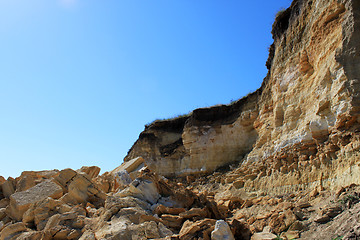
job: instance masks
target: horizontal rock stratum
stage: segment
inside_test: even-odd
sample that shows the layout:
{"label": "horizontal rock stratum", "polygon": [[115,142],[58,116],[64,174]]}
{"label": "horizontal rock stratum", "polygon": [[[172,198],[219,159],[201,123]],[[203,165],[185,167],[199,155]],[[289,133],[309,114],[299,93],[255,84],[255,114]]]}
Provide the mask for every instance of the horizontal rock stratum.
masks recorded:
{"label": "horizontal rock stratum", "polygon": [[274,42],[269,49],[269,57],[266,63],[269,71],[260,88],[255,92],[231,104],[197,109],[190,114],[173,119],[156,121],[146,126],[120,166],[99,176],[100,168],[95,166],[73,170],[25,171],[18,177],[5,179],[0,176],[0,240],[21,239],[35,240],[66,239],[96,240],[105,239],[135,240],[156,239],[160,240],[221,239],[259,240],[272,239],[320,239],[325,240],[344,239],[360,239],[360,114],[360,0],[294,0],[290,7],[276,16],[272,31]]}
{"label": "horizontal rock stratum", "polygon": [[269,57],[266,64],[269,71],[260,88],[254,92],[232,104],[196,109],[187,116],[161,121],[156,121],[147,125],[123,161],[127,161],[135,157],[142,156],[147,164],[153,171],[166,176],[179,176],[197,173],[211,173],[220,167],[235,163],[239,168],[237,174],[244,177],[244,187],[248,190],[258,190],[276,193],[295,190],[316,184],[321,181],[323,185],[335,187],[340,185],[360,182],[359,156],[360,88],[360,31],[360,2],[353,0],[294,0],[289,9],[279,13],[274,22],[272,31],[274,42],[269,49]]}

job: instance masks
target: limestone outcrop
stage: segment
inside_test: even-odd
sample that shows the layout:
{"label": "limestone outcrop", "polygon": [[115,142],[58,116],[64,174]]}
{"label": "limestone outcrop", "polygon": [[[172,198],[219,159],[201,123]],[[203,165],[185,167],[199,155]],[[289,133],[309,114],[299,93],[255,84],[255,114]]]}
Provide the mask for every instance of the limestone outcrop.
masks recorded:
{"label": "limestone outcrop", "polygon": [[109,239],[155,239],[159,240],[224,239],[254,240],[259,239],[344,239],[360,239],[360,94],[360,0],[294,0],[290,7],[276,16],[272,32],[274,42],[269,49],[269,57],[266,64],[269,71],[261,87],[255,92],[231,104],[197,109],[190,114],[173,119],[157,121],[147,125],[125,158],[124,163],[112,171],[99,174],[101,168],[94,166],[74,170],[26,171],[18,177],[5,179],[0,176],[0,239],[79,239],[86,240]]}
{"label": "limestone outcrop", "polygon": [[[76,171],[71,169],[55,170],[45,177],[40,177],[35,186],[23,191],[22,182],[31,181],[27,176],[37,176],[37,172],[28,172],[11,181],[14,185],[14,192],[8,197],[2,196],[0,200],[2,204],[0,211],[0,239],[50,239],[121,239],[125,240],[140,239],[193,239],[197,237],[208,239],[213,235],[219,237],[224,236],[234,240],[233,231],[237,230],[238,226],[230,226],[223,219],[220,223],[216,222],[225,217],[220,211],[216,202],[203,194],[198,194],[180,184],[153,173],[144,165],[140,170],[136,167],[129,168],[129,163],[125,163],[110,173],[105,173],[99,176],[99,167],[84,167]],[[123,185],[116,185],[116,177],[119,170],[138,177]],[[96,182],[107,183],[111,188],[104,192]],[[139,159],[133,161],[134,166],[139,164]],[[4,185],[6,190],[9,185]],[[132,174],[135,170],[138,174]]]}
{"label": "limestone outcrop", "polygon": [[167,176],[181,176],[202,173],[206,174],[211,173],[223,166],[234,164],[233,181],[249,192],[263,191],[274,194],[308,188],[318,185],[334,188],[338,186],[359,183],[360,170],[358,166],[360,109],[359,87],[360,71],[360,45],[359,20],[360,4],[356,0],[294,0],[290,8],[278,14],[273,25],[272,31],[274,42],[269,49],[269,58],[266,64],[269,70],[260,88],[255,92],[231,104],[198,109],[186,116],[162,121],[156,121],[146,126],[124,160],[126,162],[141,155],[149,167],[157,173]]}

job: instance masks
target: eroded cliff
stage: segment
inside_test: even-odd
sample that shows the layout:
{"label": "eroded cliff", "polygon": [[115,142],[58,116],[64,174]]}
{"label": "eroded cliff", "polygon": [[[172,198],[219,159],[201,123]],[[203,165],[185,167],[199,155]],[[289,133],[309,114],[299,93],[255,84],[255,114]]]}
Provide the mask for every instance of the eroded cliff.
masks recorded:
{"label": "eroded cliff", "polygon": [[260,89],[246,97],[232,104],[194,110],[190,115],[176,119],[155,122],[147,126],[129,152],[125,161],[138,156],[144,157],[149,167],[158,173],[166,176],[214,172],[217,168],[233,163],[237,164],[237,169],[232,172],[235,181],[244,181],[244,191],[265,191],[271,193],[295,190],[318,184],[331,187],[352,183],[358,183],[360,173],[358,151],[360,147],[359,136],[359,103],[360,49],[359,24],[360,2],[353,0],[294,0],[291,7],[277,16],[272,31],[274,42],[270,49],[269,59],[266,64],[269,70]]}

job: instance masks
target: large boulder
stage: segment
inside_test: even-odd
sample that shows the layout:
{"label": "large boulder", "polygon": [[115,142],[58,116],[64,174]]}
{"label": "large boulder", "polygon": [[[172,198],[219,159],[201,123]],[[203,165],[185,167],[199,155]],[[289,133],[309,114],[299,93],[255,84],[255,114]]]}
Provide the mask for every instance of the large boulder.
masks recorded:
{"label": "large boulder", "polygon": [[16,184],[16,180],[10,177],[7,180],[1,184],[2,191],[4,196],[7,198],[9,198],[15,191]]}
{"label": "large boulder", "polygon": [[29,227],[35,227],[39,231],[44,229],[47,222],[49,218],[53,215],[57,213],[57,210],[60,210],[62,205],[61,201],[53,199],[49,197],[42,200],[31,205],[31,206],[23,215],[23,222]]}
{"label": "large boulder", "polygon": [[53,178],[65,189],[63,190],[67,189],[68,185],[71,181],[77,174],[77,172],[73,170],[68,168],[69,169],[65,169],[56,174]]}
{"label": "large boulder", "polygon": [[229,225],[223,220],[218,220],[215,225],[215,229],[212,231],[211,236],[211,240],[235,240],[235,239],[232,232],[231,231]]}
{"label": "large boulder", "polygon": [[148,179],[142,178],[137,178],[125,189],[119,193],[119,197],[131,196],[144,200],[152,204],[154,204],[159,200],[160,196],[158,189],[155,183],[152,181]]}
{"label": "large boulder", "polygon": [[112,174],[114,174],[117,172],[122,171],[126,171],[129,173],[134,172],[132,171],[138,170],[142,167],[144,166],[144,160],[142,157],[138,157],[133,159],[132,159],[126,162],[125,162],[118,167],[111,171]]}
{"label": "large boulder", "polygon": [[29,209],[30,205],[37,202],[49,197],[56,199],[61,197],[63,194],[63,189],[59,185],[54,182],[50,180],[46,180],[25,191],[15,193],[10,196],[10,201],[9,205],[6,210],[8,216],[17,221],[21,221],[25,211]]}
{"label": "large boulder", "polygon": [[20,222],[18,223],[12,224],[8,224],[0,233],[0,240],[8,240],[17,239],[17,235],[18,236],[22,233],[27,231],[28,230],[24,224]]}
{"label": "large boulder", "polygon": [[94,205],[97,206],[103,205],[103,203],[106,197],[105,193],[99,189],[97,184],[93,182],[92,178],[90,176],[96,175],[97,169],[94,168],[92,172],[88,169],[89,174],[81,172],[77,172],[71,169],[65,169],[61,171],[56,175],[54,176],[54,180],[60,184],[66,193],[62,199],[64,202],[72,204],[84,203],[89,202]]}
{"label": "large boulder", "polygon": [[214,219],[205,219],[194,222],[187,220],[183,225],[179,233],[179,239],[182,240],[191,240],[195,238],[196,237],[201,237],[204,239],[209,239],[211,233],[214,229],[214,224],[215,226],[216,220]]}
{"label": "large boulder", "polygon": [[96,177],[98,176],[101,169],[99,167],[95,166],[84,166],[77,171],[81,173],[86,173],[91,179]]}

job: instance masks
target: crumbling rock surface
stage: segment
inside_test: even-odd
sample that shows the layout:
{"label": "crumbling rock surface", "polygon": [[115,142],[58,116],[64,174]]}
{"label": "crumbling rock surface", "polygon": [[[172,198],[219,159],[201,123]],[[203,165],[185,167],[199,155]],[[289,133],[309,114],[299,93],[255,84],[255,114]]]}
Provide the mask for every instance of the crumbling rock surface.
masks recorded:
{"label": "crumbling rock surface", "polygon": [[[79,170],[65,169],[61,171],[54,171],[45,178],[39,178],[36,185],[24,191],[22,186],[28,185],[26,181],[34,182],[32,178],[27,178],[37,172],[23,174],[18,178],[10,180],[15,191],[8,197],[2,196],[0,200],[2,204],[0,210],[0,239],[123,239],[194,239],[202,236],[209,240],[211,236],[227,236],[230,240],[234,238],[231,230],[235,231],[240,229],[238,225],[228,225],[224,220],[216,229],[216,222],[224,218],[215,201],[203,194],[195,193],[181,184],[167,179],[152,172],[145,166],[140,169],[136,168],[138,161],[132,161],[133,165],[129,167],[129,162],[124,164],[110,173],[105,173],[99,176],[99,169],[95,167],[84,167]],[[138,173],[129,173],[137,178],[121,185],[115,183],[118,170],[123,168],[132,169]],[[108,186],[119,186],[106,192],[100,189],[96,182],[108,182]],[[109,179],[109,174],[113,176]]]}
{"label": "crumbling rock surface", "polygon": [[359,166],[360,112],[359,82],[360,76],[360,34],[357,30],[360,26],[360,2],[355,0],[294,0],[290,7],[276,16],[272,31],[274,42],[271,47],[267,64],[269,71],[260,88],[255,92],[231,104],[198,109],[186,116],[152,123],[147,126],[129,152],[124,161],[142,156],[150,169],[164,176],[182,176],[194,174],[208,174],[232,163],[236,169],[233,179],[238,188],[242,188],[247,192],[266,192],[273,195],[315,187],[320,181],[323,186],[334,188],[359,182],[360,170]]}
{"label": "crumbling rock surface", "polygon": [[71,169],[30,172],[23,172],[19,178],[0,178],[0,239],[132,239],[238,239],[242,240],[257,239],[360,239],[360,187],[355,184],[360,184],[360,92],[360,0],[294,0],[290,7],[276,16],[272,31],[274,42],[269,49],[269,57],[266,63],[269,72],[258,90],[231,104],[197,109],[188,115],[168,120],[156,121],[146,126],[124,160],[123,164],[112,171],[99,175],[100,169],[96,167],[84,167],[76,171]]}

